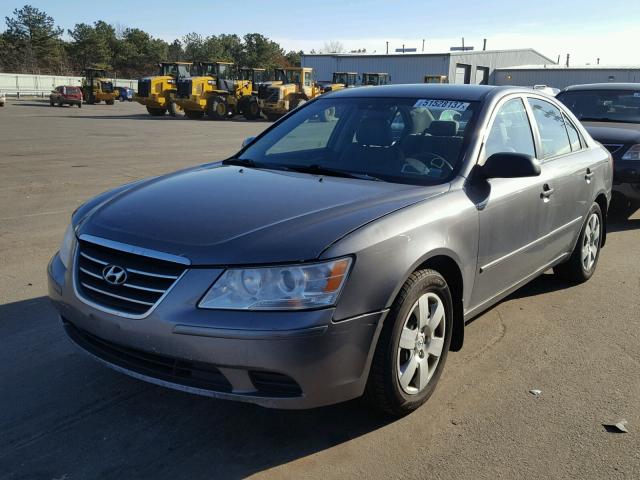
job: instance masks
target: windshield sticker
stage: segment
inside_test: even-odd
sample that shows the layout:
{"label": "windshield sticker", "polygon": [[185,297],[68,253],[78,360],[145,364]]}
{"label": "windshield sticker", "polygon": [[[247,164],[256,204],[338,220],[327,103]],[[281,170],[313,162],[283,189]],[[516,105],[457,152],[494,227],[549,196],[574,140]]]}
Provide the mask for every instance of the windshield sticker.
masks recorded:
{"label": "windshield sticker", "polygon": [[446,109],[460,111],[466,111],[470,104],[471,103],[458,101],[446,100],[424,99],[420,99],[415,103],[414,108],[420,107],[433,108]]}

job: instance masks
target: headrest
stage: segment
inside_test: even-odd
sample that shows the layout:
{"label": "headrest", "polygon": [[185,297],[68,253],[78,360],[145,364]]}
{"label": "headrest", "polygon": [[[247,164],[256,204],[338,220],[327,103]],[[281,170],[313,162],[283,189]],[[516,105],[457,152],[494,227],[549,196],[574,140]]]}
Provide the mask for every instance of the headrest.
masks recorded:
{"label": "headrest", "polygon": [[356,131],[356,136],[357,142],[361,145],[388,146],[394,143],[390,126],[386,119],[373,117],[361,120]]}
{"label": "headrest", "polygon": [[454,121],[433,120],[428,128],[426,132],[434,136],[456,136],[458,128],[458,123]]}

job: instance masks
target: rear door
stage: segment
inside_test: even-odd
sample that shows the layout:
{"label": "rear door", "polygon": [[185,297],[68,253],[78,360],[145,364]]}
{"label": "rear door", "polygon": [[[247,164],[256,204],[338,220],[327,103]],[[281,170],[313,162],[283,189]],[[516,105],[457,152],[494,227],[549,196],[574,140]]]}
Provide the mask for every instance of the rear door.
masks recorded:
{"label": "rear door", "polygon": [[594,197],[592,178],[598,168],[593,156],[584,147],[584,141],[575,127],[556,105],[538,96],[529,96],[527,101],[539,133],[539,148],[541,152],[540,159],[548,179],[550,191],[547,202],[551,213],[551,231],[545,243],[548,251],[547,260],[551,261],[561,253],[570,251],[583,223],[584,216],[590,207]]}
{"label": "rear door", "polygon": [[[549,233],[551,216],[548,205],[543,196],[544,186],[548,181],[543,167],[541,176],[521,178],[497,178],[488,180],[488,191],[482,204],[478,205],[480,230],[478,250],[478,268],[470,305],[475,309],[543,267],[547,258],[543,238]],[[511,95],[504,100],[496,107],[483,143],[479,164],[483,164],[486,159],[494,153],[515,152],[538,157],[534,133],[524,98],[519,95]]]}

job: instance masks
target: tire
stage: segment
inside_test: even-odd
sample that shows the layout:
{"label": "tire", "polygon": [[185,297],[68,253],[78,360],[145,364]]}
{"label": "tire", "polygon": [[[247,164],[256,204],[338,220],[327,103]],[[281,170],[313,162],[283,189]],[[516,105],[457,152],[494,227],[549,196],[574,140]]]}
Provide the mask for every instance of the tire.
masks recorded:
{"label": "tire", "polygon": [[167,113],[165,108],[159,108],[149,107],[147,106],[146,108],[148,112],[151,116],[163,116]]}
{"label": "tire", "polygon": [[180,118],[185,116],[185,113],[183,109],[173,101],[170,101],[167,110],[170,116]]}
{"label": "tire", "polygon": [[78,108],[82,108],[82,103],[81,102],[77,104]]}
{"label": "tire", "polygon": [[186,118],[191,119],[202,119],[204,115],[204,112],[197,110],[185,110],[185,114]]}
{"label": "tire", "polygon": [[54,107],[54,104],[53,99],[52,101],[51,98],[49,103],[50,107]]}
{"label": "tire", "polygon": [[206,112],[207,116],[215,120],[223,120],[227,118],[228,111],[228,107],[224,98],[217,96],[208,99],[207,103]]}
{"label": "tire", "polygon": [[258,102],[255,100],[249,100],[244,107],[243,111],[244,117],[248,120],[254,120],[260,118],[260,110]]}
{"label": "tire", "polygon": [[565,262],[554,267],[554,273],[560,277],[573,283],[583,283],[590,279],[596,268],[599,257],[603,233],[603,219],[601,210],[598,204],[594,202],[587,215],[576,244],[570,258]]}
{"label": "tire", "polygon": [[104,102],[108,105],[113,105],[115,104],[115,100],[111,99],[112,100],[107,100]]}
{"label": "tire", "polygon": [[[444,367],[452,336],[453,312],[451,293],[445,280],[437,271],[427,269],[414,272],[406,281],[395,300],[384,323],[375,351],[363,399],[374,409],[387,415],[398,416],[406,415],[420,406],[432,395]],[[421,315],[421,308],[427,313]],[[426,377],[421,376],[423,369]]]}

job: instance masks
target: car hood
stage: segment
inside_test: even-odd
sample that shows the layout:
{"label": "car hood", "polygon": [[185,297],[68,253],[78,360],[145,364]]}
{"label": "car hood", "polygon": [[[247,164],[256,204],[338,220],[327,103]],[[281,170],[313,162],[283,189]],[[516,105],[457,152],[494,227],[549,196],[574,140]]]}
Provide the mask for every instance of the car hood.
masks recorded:
{"label": "car hood", "polygon": [[604,122],[583,122],[583,124],[591,136],[600,143],[607,144],[617,144],[640,143],[640,124],[630,123]]}
{"label": "car hood", "polygon": [[92,208],[85,207],[84,215],[78,222],[77,232],[185,257],[197,265],[258,264],[310,260],[315,259],[330,245],[357,228],[391,212],[448,190],[449,184],[433,187],[426,187],[333,177],[323,177],[292,172],[244,168],[214,164],[140,182],[115,193]]}

